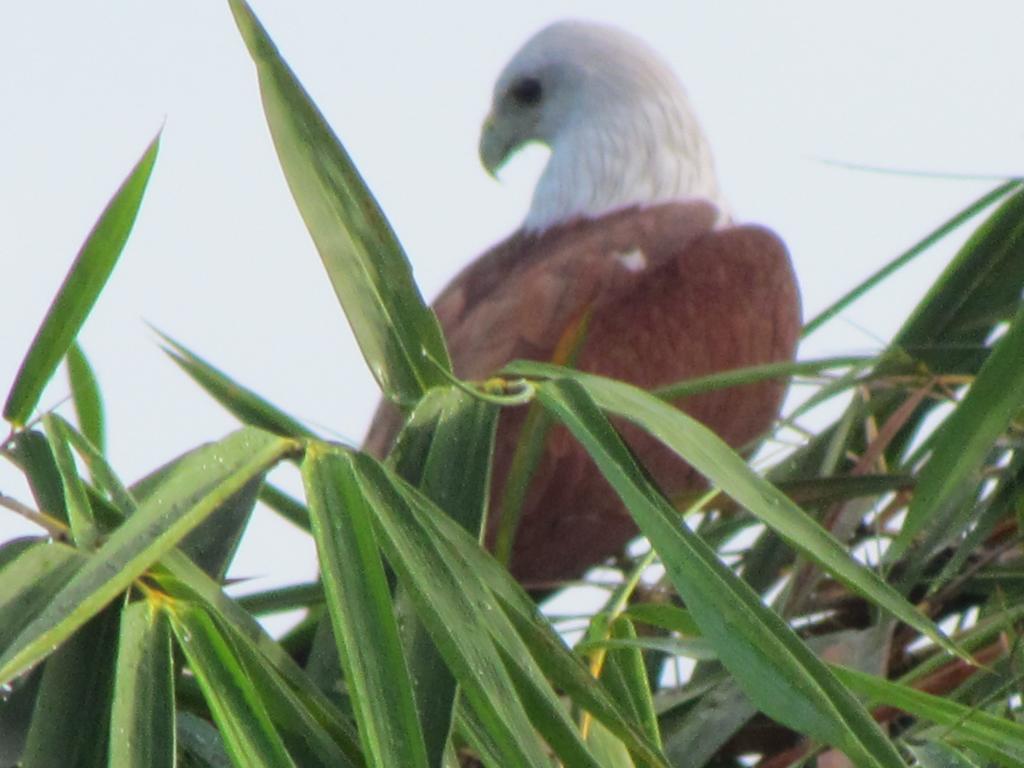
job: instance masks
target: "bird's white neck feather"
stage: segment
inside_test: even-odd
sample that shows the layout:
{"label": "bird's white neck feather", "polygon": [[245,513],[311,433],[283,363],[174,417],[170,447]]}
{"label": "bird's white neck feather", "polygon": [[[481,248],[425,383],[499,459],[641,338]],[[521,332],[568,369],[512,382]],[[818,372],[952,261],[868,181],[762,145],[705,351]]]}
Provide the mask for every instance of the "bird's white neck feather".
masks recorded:
{"label": "bird's white neck feather", "polygon": [[726,217],[727,207],[719,189],[709,145],[690,107],[685,94],[673,76],[671,82],[661,83],[640,102],[602,106],[591,102],[586,111],[586,119],[567,122],[550,141],[551,155],[537,184],[524,225],[526,230],[537,231],[579,217],[592,218],[620,208],[696,198],[711,200]]}

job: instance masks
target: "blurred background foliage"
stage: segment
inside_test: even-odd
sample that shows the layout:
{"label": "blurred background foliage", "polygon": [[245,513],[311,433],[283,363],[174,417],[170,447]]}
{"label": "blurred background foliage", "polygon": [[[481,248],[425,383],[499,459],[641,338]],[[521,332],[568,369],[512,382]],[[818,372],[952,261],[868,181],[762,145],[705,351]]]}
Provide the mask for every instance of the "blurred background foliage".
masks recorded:
{"label": "blurred background foliage", "polygon": [[[168,356],[242,423],[229,436],[183,454],[131,484],[106,462],[102,393],[76,337],[128,238],[159,149],[155,139],[96,222],[25,356],[3,410],[11,429],[1,453],[27,477],[32,499],[0,495],[4,509],[37,523],[42,533],[0,545],[0,765],[49,766],[397,766],[482,764],[497,766],[1024,766],[1019,630],[1024,612],[1020,529],[1024,513],[1024,183],[1012,179],[990,192],[806,325],[806,335],[956,228],[975,230],[881,354],[746,369],[649,393],[557,366],[520,362],[507,367],[503,391],[454,380],[438,324],[420,296],[404,253],[348,156],[245,3],[231,0],[236,21],[257,69],[264,109],[285,176],[352,330],[384,394],[411,414],[395,451],[385,463],[325,438],[165,335]],[[587,580],[604,597],[598,610],[560,616],[539,607],[479,545],[496,414],[531,401],[573,432],[629,507],[645,538]],[[792,377],[802,396],[757,455],[755,472],[715,436],[664,402],[682,394],[779,376]],[[265,505],[314,537],[321,579],[235,599],[225,594],[225,574],[256,505]],[[699,497],[667,499],[651,486],[607,419],[623,417],[656,435],[708,477],[714,490]],[[64,360],[71,385],[73,420],[37,409],[41,393]],[[302,610],[303,618],[280,638],[268,635],[259,619],[286,610]],[[306,498],[295,498],[265,478],[277,466],[300,474]],[[803,428],[817,408],[843,401],[840,417],[812,431]]]}

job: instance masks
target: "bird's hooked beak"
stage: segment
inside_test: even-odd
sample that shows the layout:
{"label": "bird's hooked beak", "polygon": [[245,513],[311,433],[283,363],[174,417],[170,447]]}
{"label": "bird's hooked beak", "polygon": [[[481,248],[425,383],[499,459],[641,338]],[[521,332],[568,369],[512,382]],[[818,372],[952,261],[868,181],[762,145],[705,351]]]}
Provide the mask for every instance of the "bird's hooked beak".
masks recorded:
{"label": "bird's hooked beak", "polygon": [[504,164],[517,144],[517,140],[506,135],[502,127],[502,122],[498,120],[493,111],[488,114],[483,124],[479,144],[479,157],[485,169],[492,177],[497,178],[497,173]]}

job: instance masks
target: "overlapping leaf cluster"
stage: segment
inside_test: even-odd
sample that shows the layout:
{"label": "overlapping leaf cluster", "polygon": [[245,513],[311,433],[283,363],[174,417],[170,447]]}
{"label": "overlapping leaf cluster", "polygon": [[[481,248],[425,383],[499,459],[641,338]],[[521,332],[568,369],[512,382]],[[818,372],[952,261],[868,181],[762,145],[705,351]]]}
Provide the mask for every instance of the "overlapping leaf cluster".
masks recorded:
{"label": "overlapping leaf cluster", "polygon": [[[1016,181],[997,189],[893,263],[895,268],[982,210],[992,209],[886,350],[875,357],[771,366],[688,382],[654,393],[553,365],[522,362],[508,367],[504,394],[453,379],[439,326],[417,291],[405,255],[345,152],[244,2],[230,4],[257,69],[266,115],[289,185],[366,359],[384,392],[410,414],[395,451],[386,463],[321,437],[166,336],[169,356],[244,424],[236,433],[188,452],[133,484],[124,483],[106,460],[100,389],[75,338],[128,237],[158,150],[154,142],[100,217],[32,343],[3,411],[13,430],[1,449],[29,480],[34,503],[0,497],[5,506],[38,522],[46,534],[0,545],[0,765],[219,766],[456,766],[475,759],[492,766],[732,766],[755,754],[764,766],[802,765],[833,749],[858,766],[1023,765],[1024,727],[1020,722],[1021,522],[1024,517],[1024,452],[1020,452],[1024,390],[1024,188]],[[491,453],[498,412],[530,401],[549,419],[566,425],[590,452],[653,548],[617,564],[622,573],[575,650],[478,542],[487,504]],[[832,398],[847,397],[846,412],[760,476],[713,434],[664,402],[681,394],[778,375],[806,377],[814,392],[789,420]],[[234,600],[224,592],[224,576],[258,502],[310,532],[318,551],[321,580]],[[717,492],[698,499],[666,499],[647,480],[607,418],[626,418],[661,439],[702,472]],[[52,412],[33,420],[41,393],[63,358],[67,360],[77,426]],[[306,610],[297,628],[275,640],[257,618],[292,607]],[[265,480],[270,469],[298,466],[305,492],[304,503]],[[809,333],[885,275],[885,271],[808,325]],[[688,676],[666,674],[683,657],[697,660]]]}

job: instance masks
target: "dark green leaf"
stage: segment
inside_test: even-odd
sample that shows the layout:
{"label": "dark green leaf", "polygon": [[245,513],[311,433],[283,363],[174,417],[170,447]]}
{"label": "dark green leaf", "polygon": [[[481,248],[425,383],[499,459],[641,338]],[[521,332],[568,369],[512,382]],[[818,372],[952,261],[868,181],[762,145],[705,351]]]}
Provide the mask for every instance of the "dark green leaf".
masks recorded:
{"label": "dark green leaf", "polygon": [[47,414],[43,419],[43,424],[50,441],[57,468],[61,478],[72,537],[78,548],[88,550],[93,548],[99,534],[84,483],[78,473],[69,444],[70,426],[57,414]]}
{"label": "dark green leaf", "polygon": [[302,468],[330,615],[347,683],[350,687],[362,744],[370,763],[379,766],[427,766],[425,745],[416,710],[411,681],[401,645],[389,587],[373,529],[373,510],[367,505],[348,457],[326,446],[311,444],[307,449]]}
{"label": "dark green leaf", "polygon": [[151,603],[145,600],[126,604],[121,613],[120,634],[117,646],[117,672],[114,687],[110,731],[110,765],[120,768],[174,768],[176,755],[175,738],[173,661],[171,653],[170,629],[165,615]]}
{"label": "dark green leaf", "polygon": [[55,766],[73,766],[85,768],[107,767],[108,732],[119,610],[113,607],[95,617],[81,628],[50,657],[45,667],[22,763],[25,768],[51,768]]}
{"label": "dark green leaf", "polygon": [[157,332],[166,345],[163,351],[209,394],[243,423],[283,436],[297,438],[316,436],[295,418],[285,413],[254,392],[242,386],[215,367],[163,333]]}
{"label": "dark green leaf", "polygon": [[[389,458],[396,471],[408,482],[417,486],[424,494],[475,538],[481,539],[490,488],[490,472],[497,418],[497,406],[471,396],[458,387],[433,388],[417,405],[407,421]],[[394,602],[400,618],[400,631],[414,686],[417,706],[426,743],[429,764],[436,766],[442,758],[453,723],[457,690],[455,679],[435,647],[428,631],[417,618],[407,590],[399,586]]]}
{"label": "dark green leaf", "polygon": [[987,193],[950,219],[895,259],[848,292],[805,324],[803,335],[807,336],[843,311],[844,309],[926,250],[983,210],[1021,187],[1021,181],[1015,179],[1005,183]]}
{"label": "dark green leaf", "polygon": [[574,402],[586,403],[592,398],[598,406],[633,422],[670,447],[708,479],[780,535],[793,547],[834,575],[851,588],[953,653],[961,654],[943,633],[875,573],[857,563],[835,539],[774,486],[754,473],[742,458],[706,427],[674,407],[631,385],[592,375],[570,372],[552,366],[518,363],[516,367],[538,372],[558,372],[572,377],[560,382],[550,382],[541,386],[541,392],[568,388],[574,392],[581,388],[586,392],[582,400],[574,394]]}
{"label": "dark green leaf", "polygon": [[0,683],[31,667],[129,585],[154,562],[173,548],[187,533],[244,486],[294,449],[291,441],[244,427],[221,441],[193,452],[164,481],[162,487],[143,503],[138,510],[117,529],[74,575],[37,617],[22,629],[0,659]]}
{"label": "dark green leaf", "polygon": [[26,549],[0,571],[0,637],[0,651],[6,651],[20,631],[32,621],[55,597],[72,577],[89,559],[87,555],[65,544],[40,541]]}
{"label": "dark green leaf", "polygon": [[580,384],[565,380],[546,383],[539,388],[540,401],[567,426],[586,448],[631,511],[640,528],[658,552],[669,575],[707,639],[713,643],[720,658],[757,706],[770,717],[818,740],[837,746],[861,766],[903,766],[898,753],[861,705],[857,702],[782,620],[762,603],[758,595],[719,561],[715,553],[685,526],[679,526],[675,511],[649,483],[620,438]]}
{"label": "dark green leaf", "polygon": [[[525,653],[509,640],[510,632],[493,632],[506,646],[506,658],[530,656],[551,682],[569,694],[576,705],[588,711],[606,726],[648,765],[661,766],[665,764],[656,747],[647,742],[641,730],[629,720],[607,693],[597,682],[578,656],[574,655],[538,610],[536,605],[511,576],[460,527],[444,515],[424,513],[418,519],[431,530],[431,534],[447,543],[449,553],[445,559],[451,563],[463,561],[468,572],[481,581],[496,598],[514,633],[518,634],[525,648]],[[487,624],[495,629],[500,623],[492,618]]]}
{"label": "dark green leaf", "polygon": [[160,139],[157,135],[102,213],[81,249],[47,313],[18,371],[4,407],[3,417],[17,427],[24,425],[36,406],[43,390],[78,333],[116,264],[134,223],[157,153]]}
{"label": "dark green leaf", "polygon": [[227,749],[236,765],[249,768],[295,767],[245,669],[241,666],[233,650],[204,610],[185,603],[176,603],[170,613],[172,628],[209,705]]}
{"label": "dark green leaf", "polygon": [[400,582],[412,599],[418,617],[430,633],[433,642],[460,684],[463,694],[502,758],[501,764],[511,766],[542,766],[547,762],[533,733],[533,729],[503,662],[496,651],[491,634],[479,631],[498,618],[493,601],[470,571],[442,557],[436,537],[432,536],[424,518],[430,515],[445,516],[424,497],[388,474],[380,464],[366,456],[356,454],[351,457],[363,495],[376,515],[381,545]]}
{"label": "dark green leaf", "polygon": [[915,535],[932,520],[936,521],[948,517],[944,513],[965,481],[972,477],[979,483],[983,466],[994,444],[1024,404],[1024,308],[1022,308],[1004,335],[1000,338],[963,399],[935,436],[933,452],[920,475],[904,526],[887,553],[887,557],[896,558],[909,547]]}

